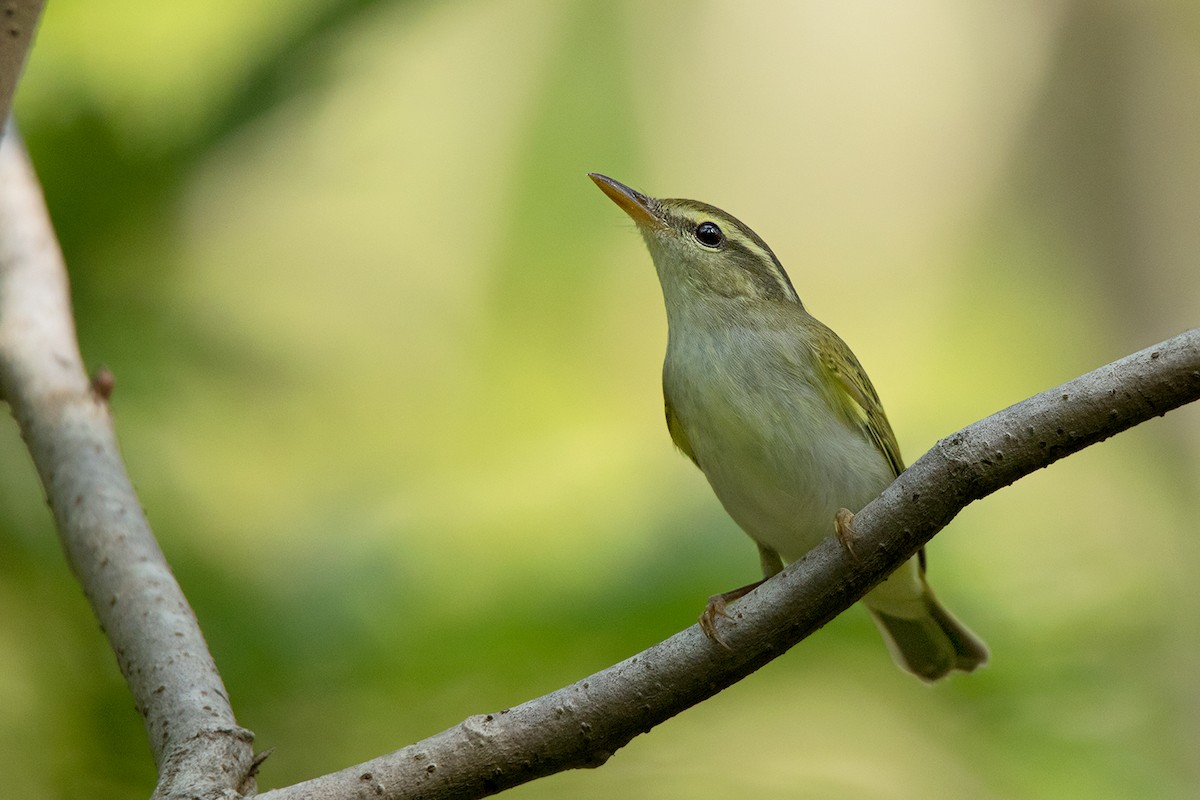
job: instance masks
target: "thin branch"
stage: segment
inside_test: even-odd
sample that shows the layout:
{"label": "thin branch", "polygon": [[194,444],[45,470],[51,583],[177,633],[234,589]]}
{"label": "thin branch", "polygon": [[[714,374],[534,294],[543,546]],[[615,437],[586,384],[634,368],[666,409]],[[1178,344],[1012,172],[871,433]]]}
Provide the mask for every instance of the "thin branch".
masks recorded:
{"label": "thin branch", "polygon": [[477,798],[565,769],[598,766],[634,737],[738,681],[802,640],[848,607],[943,528],[964,506],[1072,453],[1200,397],[1200,329],[1194,329],[1001,411],[942,440],[855,517],[857,563],[852,563],[832,536],[732,608],[733,622],[720,630],[732,652],[717,647],[694,626],[627,660],[572,685],[505,711],[473,717],[426,740],[354,767],[258,796],[262,800],[318,800],[422,798],[426,800]]}
{"label": "thin branch", "polygon": [[12,129],[0,142],[0,396],[7,400],[19,424],[49,500],[66,556],[107,636],[144,721],[159,772],[158,797],[219,797],[241,788],[252,770],[251,733],[237,726],[226,692],[195,618],[151,532],[122,462],[104,392],[92,390],[76,342],[66,272],[39,186],[18,137]]}
{"label": "thin branch", "polygon": [[[6,0],[0,6],[0,127],[8,119],[16,87],[34,38],[45,0]],[[0,138],[4,132],[0,130]]]}

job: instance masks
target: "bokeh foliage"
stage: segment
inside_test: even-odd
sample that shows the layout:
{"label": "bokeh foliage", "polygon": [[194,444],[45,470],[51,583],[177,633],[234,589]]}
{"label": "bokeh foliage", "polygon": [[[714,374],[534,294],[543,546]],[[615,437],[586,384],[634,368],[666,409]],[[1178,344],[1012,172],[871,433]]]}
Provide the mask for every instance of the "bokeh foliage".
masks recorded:
{"label": "bokeh foliage", "polygon": [[[752,579],[757,560],[686,460],[673,453],[662,423],[658,376],[665,326],[651,263],[630,226],[584,176],[599,169],[650,193],[706,199],[739,214],[773,245],[811,310],[842,333],[872,373],[910,460],[960,425],[1196,323],[1200,301],[1200,13],[1193,2],[919,3],[551,2],[547,0],[96,3],[51,2],[16,103],[68,260],[84,357],[117,374],[114,408],[128,464],[159,538],[198,614],[242,720],[274,752],[261,775],[266,788],[336,769],[581,678],[689,624],[708,594]],[[634,742],[600,771],[564,774],[512,791],[518,797],[1118,798],[1192,798],[1200,785],[1200,629],[1193,574],[1200,561],[1200,415],[1189,408],[1076,456],[969,509],[930,548],[935,586],[994,649],[988,670],[929,689],[896,671],[858,608],[742,684]],[[0,426],[0,767],[13,797],[146,797],[154,776],[140,723],[103,640],[57,549],[48,513],[12,422]]]}

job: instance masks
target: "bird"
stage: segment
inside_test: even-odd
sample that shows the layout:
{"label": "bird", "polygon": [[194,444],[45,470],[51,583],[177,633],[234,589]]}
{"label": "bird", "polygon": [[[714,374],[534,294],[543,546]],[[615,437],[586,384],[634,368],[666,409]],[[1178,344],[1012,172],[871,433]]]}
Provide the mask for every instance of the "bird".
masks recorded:
{"label": "bird", "polygon": [[[588,173],[593,182],[633,220],[648,248],[661,286],[669,327],[662,376],[666,423],[673,443],[701,470],[726,512],[757,545],[763,580],[709,598],[699,625],[711,641],[726,647],[715,625],[726,607],[805,554],[829,535],[837,535],[853,554],[853,513],[871,501],[904,470],[898,444],[875,388],[857,358],[840,337],[808,312],[778,258],[760,236],[728,212],[696,200],[653,198],[600,173]],[[898,666],[924,681],[933,683],[953,671],[971,672],[988,660],[987,646],[940,603],[927,582],[924,548],[862,598]]]}

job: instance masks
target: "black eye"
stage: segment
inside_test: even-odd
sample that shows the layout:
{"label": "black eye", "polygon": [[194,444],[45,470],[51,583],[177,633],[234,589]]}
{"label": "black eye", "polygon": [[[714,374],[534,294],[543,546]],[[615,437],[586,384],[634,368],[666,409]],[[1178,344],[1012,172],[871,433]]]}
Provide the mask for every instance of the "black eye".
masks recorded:
{"label": "black eye", "polygon": [[706,221],[697,226],[695,233],[697,240],[701,243],[709,247],[716,247],[723,243],[725,238],[723,232],[715,223]]}

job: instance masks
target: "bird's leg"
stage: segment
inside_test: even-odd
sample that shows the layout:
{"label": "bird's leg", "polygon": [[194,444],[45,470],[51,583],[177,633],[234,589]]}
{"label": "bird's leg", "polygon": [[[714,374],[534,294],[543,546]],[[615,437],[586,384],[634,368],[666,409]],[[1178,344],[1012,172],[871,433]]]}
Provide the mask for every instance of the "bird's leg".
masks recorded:
{"label": "bird's leg", "polygon": [[744,596],[784,569],[782,560],[777,552],[759,543],[758,547],[762,571],[764,576],[761,580],[709,598],[705,610],[699,617],[700,627],[709,639],[727,650],[730,649],[718,634],[715,628],[715,621],[717,617],[729,618],[726,609],[727,604]]}
{"label": "bird's leg", "polygon": [[764,580],[769,579],[783,570],[783,563],[779,554],[775,551],[760,543],[755,543],[757,544],[760,557],[760,563]]}
{"label": "bird's leg", "polygon": [[853,562],[859,563],[860,559],[854,549],[854,543],[857,538],[857,534],[854,529],[854,513],[842,507],[835,516],[834,525],[837,538]]}

